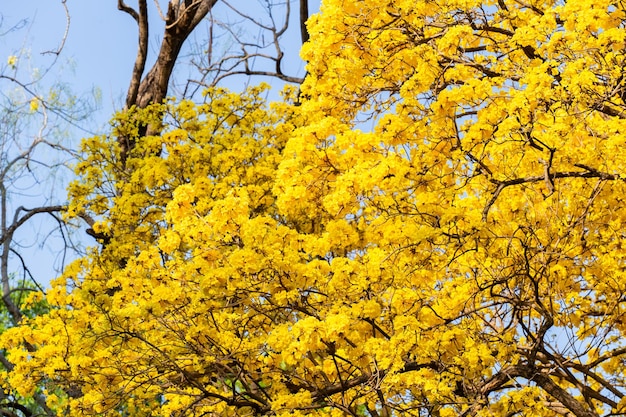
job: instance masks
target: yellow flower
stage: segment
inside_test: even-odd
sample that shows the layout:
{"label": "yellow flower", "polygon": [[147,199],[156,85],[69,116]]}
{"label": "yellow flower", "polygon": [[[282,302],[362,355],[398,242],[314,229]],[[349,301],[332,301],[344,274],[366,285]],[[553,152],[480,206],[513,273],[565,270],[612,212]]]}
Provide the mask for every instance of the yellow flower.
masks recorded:
{"label": "yellow flower", "polygon": [[31,99],[29,106],[30,112],[32,113],[36,112],[39,108],[39,99],[35,97],[36,98]]}
{"label": "yellow flower", "polygon": [[13,55],[10,55],[7,60],[7,64],[12,68],[15,69],[17,62],[17,56]]}

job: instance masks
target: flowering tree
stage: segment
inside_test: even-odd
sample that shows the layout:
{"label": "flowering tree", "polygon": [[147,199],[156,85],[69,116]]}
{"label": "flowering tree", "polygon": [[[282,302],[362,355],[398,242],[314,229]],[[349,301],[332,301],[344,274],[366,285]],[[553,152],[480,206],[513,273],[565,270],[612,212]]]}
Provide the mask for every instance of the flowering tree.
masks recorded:
{"label": "flowering tree", "polygon": [[[219,88],[208,89],[201,104],[188,101],[158,103],[118,116],[112,135],[85,140],[77,180],[70,189],[69,215],[96,218],[93,227],[104,245],[68,268],[46,298],[54,309],[2,335],[16,367],[8,378],[26,396],[38,383],[49,385],[48,407],[70,415],[456,416],[604,416],[624,414],[625,388],[623,221],[625,113],[623,67],[626,45],[626,11],[622,2],[577,0],[533,2],[508,1],[327,0],[308,24],[310,39],[301,50],[309,72],[300,90],[286,89],[283,102],[265,103],[263,85],[238,95]],[[133,147],[123,147],[118,137],[136,137]]]}

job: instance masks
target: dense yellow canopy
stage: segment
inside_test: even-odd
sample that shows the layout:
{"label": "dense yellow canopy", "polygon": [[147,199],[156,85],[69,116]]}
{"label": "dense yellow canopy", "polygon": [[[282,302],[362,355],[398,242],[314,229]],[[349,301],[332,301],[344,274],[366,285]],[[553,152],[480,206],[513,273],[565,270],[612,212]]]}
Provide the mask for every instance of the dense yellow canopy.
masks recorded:
{"label": "dense yellow canopy", "polygon": [[84,140],[84,160],[76,169],[81,178],[70,188],[70,216],[92,216],[103,245],[69,267],[46,297],[57,308],[3,335],[16,366],[8,378],[26,394],[43,380],[49,387],[49,405],[68,415],[189,416],[213,415],[340,416],[595,416],[626,412],[626,381],[624,244],[626,156],[625,5],[620,1],[324,0],[321,12],[309,21],[310,40],[301,51],[309,71],[296,106],[289,91],[284,102],[265,104],[262,86],[242,95],[211,89],[204,104],[175,103],[119,116],[113,135],[132,135],[135,122],[162,124],[162,135],[143,138],[122,165],[114,136]]}

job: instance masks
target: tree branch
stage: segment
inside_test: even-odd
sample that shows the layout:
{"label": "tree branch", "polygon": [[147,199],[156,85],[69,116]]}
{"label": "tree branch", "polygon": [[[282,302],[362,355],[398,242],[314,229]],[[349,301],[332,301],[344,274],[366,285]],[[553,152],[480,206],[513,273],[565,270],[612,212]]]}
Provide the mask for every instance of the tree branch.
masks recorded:
{"label": "tree branch", "polygon": [[[482,217],[482,221],[487,221],[488,213],[490,209],[504,188],[520,184],[540,182],[546,181],[545,173],[544,175],[535,176],[511,179],[511,180],[500,181],[492,179],[491,181],[497,185],[496,189],[489,201],[483,210]],[[576,166],[587,170],[583,172],[577,171],[556,172],[550,175],[552,183],[555,179],[568,178],[598,178],[602,180],[616,180],[620,179],[620,175],[605,173],[581,164],[574,164]]]}
{"label": "tree branch", "polygon": [[300,24],[301,40],[302,44],[306,43],[309,39],[309,34],[306,25],[306,23],[309,17],[308,0],[300,0],[300,11],[299,20]]}
{"label": "tree branch", "polygon": [[[138,50],[132,73],[130,85],[128,91],[126,102],[127,109],[136,102],[141,78],[145,70],[145,66],[148,52],[149,28],[148,21],[147,0],[139,0],[139,14],[133,9],[127,8],[120,8],[133,16],[137,22],[138,26]],[[123,1],[121,0],[119,4],[123,5]]]}

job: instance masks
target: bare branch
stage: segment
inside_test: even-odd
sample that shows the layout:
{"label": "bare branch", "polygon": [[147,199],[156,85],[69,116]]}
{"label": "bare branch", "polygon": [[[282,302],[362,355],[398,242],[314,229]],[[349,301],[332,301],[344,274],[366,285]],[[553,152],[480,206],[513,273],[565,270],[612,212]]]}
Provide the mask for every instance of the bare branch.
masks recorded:
{"label": "bare branch", "polygon": [[[493,205],[504,188],[516,185],[528,183],[545,182],[546,180],[546,174],[544,173],[543,175],[511,179],[510,180],[500,181],[493,179],[491,181],[497,185],[492,196],[483,210],[483,221],[487,220],[488,213],[492,205]],[[550,182],[553,184],[555,179],[570,178],[598,178],[602,180],[617,180],[621,179],[619,175],[606,173],[580,164],[576,164],[574,165],[587,170],[582,172],[578,171],[573,171],[559,172],[548,174]]]}
{"label": "bare branch", "polygon": [[[208,87],[212,85],[216,85],[220,81],[228,77],[235,75],[258,76],[264,76],[277,78],[283,81],[291,83],[300,84],[305,80],[301,77],[295,77],[284,74],[277,74],[276,72],[266,71],[260,71],[245,69],[246,70],[234,71],[229,71],[224,73],[218,77],[209,85],[202,84]],[[200,84],[202,82],[197,81],[192,81]]]}
{"label": "bare branch", "polygon": [[139,15],[136,10],[131,7],[127,6],[123,0],[118,0],[118,9],[128,14],[135,20],[139,23]]}
{"label": "bare branch", "polygon": [[[260,17],[258,12],[248,11],[237,6],[234,2],[223,1],[219,3],[228,7],[229,11],[241,18],[244,23],[258,29],[258,33],[253,39],[249,39],[248,34],[254,30],[248,30],[242,33],[238,30],[241,26],[228,22],[213,21],[211,28],[211,41],[208,46],[210,53],[207,58],[201,58],[199,63],[194,63],[203,76],[199,79],[189,79],[185,91],[198,91],[194,88],[190,89],[189,84],[206,87],[212,87],[229,77],[242,75],[248,77],[255,76],[270,77],[289,83],[301,84],[304,78],[285,74],[283,70],[283,61],[286,53],[282,42],[288,31],[291,18],[291,2],[280,3],[280,10],[281,16],[279,21],[274,10],[275,4],[269,0],[264,6],[266,14]],[[213,27],[220,29],[231,38],[240,51],[236,52],[229,49],[220,59],[214,59],[213,44]],[[269,48],[274,50],[270,53],[266,52]],[[304,5],[308,15],[308,5]],[[304,29],[304,23],[300,22]],[[300,18],[304,18],[301,13]]]}
{"label": "bare branch", "polygon": [[[13,222],[8,228],[4,230],[2,235],[0,235],[0,244],[3,244],[10,240],[14,232],[31,218],[37,214],[44,213],[50,213],[59,212],[65,210],[65,206],[61,205],[54,205],[52,206],[47,206],[39,207],[31,209],[27,209],[23,207],[19,207],[15,212]],[[27,213],[20,217],[20,212],[24,212]]]}
{"label": "bare branch", "polygon": [[306,25],[306,23],[309,17],[308,0],[300,0],[300,13],[299,20],[300,24],[301,40],[302,44],[306,43],[309,39],[309,34]]}
{"label": "bare branch", "polygon": [[[138,49],[131,77],[131,81],[128,91],[126,102],[127,108],[133,105],[136,101],[141,78],[144,72],[148,51],[149,36],[148,15],[147,4],[146,0],[139,0],[139,13],[132,9],[129,13],[134,17],[138,24]],[[122,0],[119,2],[123,4]]]}
{"label": "bare branch", "polygon": [[53,54],[58,57],[61,53],[64,47],[69,33],[71,18],[67,4],[67,0],[62,0],[62,4],[65,13],[66,23],[65,29],[61,39],[60,45],[58,46],[56,50],[43,52],[43,54]]}

